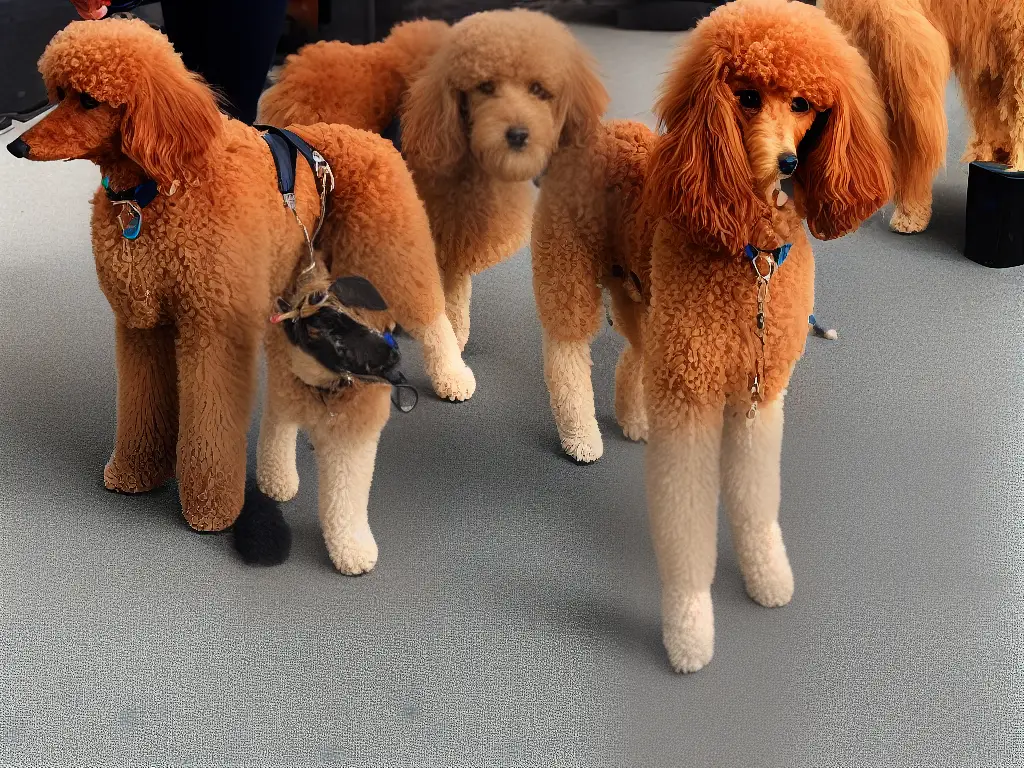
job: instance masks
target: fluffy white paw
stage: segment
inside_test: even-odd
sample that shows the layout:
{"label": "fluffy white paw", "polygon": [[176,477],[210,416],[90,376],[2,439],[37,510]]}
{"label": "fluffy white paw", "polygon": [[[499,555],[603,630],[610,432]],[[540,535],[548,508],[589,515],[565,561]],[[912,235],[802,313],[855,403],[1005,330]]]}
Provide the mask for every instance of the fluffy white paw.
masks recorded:
{"label": "fluffy white paw", "polygon": [[714,649],[714,629],[713,612],[710,591],[671,598],[666,596],[663,600],[663,640],[671,665],[676,672],[685,673],[695,672],[708,664],[712,658]]}
{"label": "fluffy white paw", "polygon": [[790,564],[780,537],[777,543],[773,543],[756,562],[747,564],[744,570],[744,579],[748,595],[756,602],[765,607],[782,607],[790,602],[794,592],[794,579]]}
{"label": "fluffy white paw", "polygon": [[296,469],[292,467],[290,471],[286,469],[277,469],[273,471],[262,469],[257,472],[257,480],[260,490],[269,497],[280,502],[286,502],[291,500],[297,495],[299,487],[299,477]]}
{"label": "fluffy white paw", "polygon": [[346,575],[355,576],[369,572],[375,566],[378,556],[378,548],[371,531],[367,528],[349,533],[334,540],[325,537],[326,542],[331,559],[337,570]]}
{"label": "fluffy white paw", "polygon": [[598,460],[603,454],[603,441],[596,421],[591,427],[569,433],[561,436],[561,444],[564,452],[577,462],[584,463],[592,463]]}
{"label": "fluffy white paw", "polygon": [[914,234],[924,231],[928,225],[931,213],[930,208],[905,208],[898,205],[890,221],[890,227],[894,231],[906,234]]}
{"label": "fluffy white paw", "polygon": [[452,401],[459,402],[470,399],[474,393],[476,388],[475,376],[470,368],[463,363],[461,367],[440,373],[434,383],[435,392],[440,398]]}

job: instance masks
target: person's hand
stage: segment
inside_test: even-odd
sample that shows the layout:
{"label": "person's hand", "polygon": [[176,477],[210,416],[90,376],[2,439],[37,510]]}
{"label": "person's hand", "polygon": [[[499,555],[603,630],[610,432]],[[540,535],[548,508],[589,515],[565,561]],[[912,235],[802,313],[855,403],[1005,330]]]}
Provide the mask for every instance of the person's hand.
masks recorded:
{"label": "person's hand", "polygon": [[107,7],[110,3],[110,0],[71,0],[73,4],[83,19],[88,19],[95,20],[103,18],[107,12]]}

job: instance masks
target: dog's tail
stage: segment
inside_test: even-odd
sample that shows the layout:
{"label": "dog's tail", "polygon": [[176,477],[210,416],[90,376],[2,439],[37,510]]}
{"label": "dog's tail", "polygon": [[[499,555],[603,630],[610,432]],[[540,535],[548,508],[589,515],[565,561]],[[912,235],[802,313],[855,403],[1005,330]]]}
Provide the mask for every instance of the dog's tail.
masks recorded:
{"label": "dog's tail", "polygon": [[277,502],[260,491],[257,484],[253,479],[247,483],[242,511],[234,524],[233,532],[235,548],[244,561],[251,565],[271,566],[283,563],[289,557],[292,541],[291,532]]}
{"label": "dog's tail", "polygon": [[892,137],[898,148],[897,161],[904,179],[913,176],[925,179],[929,188],[934,173],[945,164],[948,128],[944,113],[945,88],[950,74],[949,47],[944,37],[922,13],[920,0],[823,0],[822,7],[828,16],[843,29],[866,57],[890,112]]}

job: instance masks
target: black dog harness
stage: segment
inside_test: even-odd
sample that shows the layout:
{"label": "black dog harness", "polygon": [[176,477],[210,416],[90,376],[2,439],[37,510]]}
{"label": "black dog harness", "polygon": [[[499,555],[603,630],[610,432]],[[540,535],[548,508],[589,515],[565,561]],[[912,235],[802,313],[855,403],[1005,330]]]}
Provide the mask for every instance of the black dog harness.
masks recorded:
{"label": "black dog harness", "polygon": [[[303,231],[309,254],[309,262],[304,271],[312,269],[315,264],[314,244],[327,215],[328,194],[334,189],[335,181],[330,166],[321,154],[293,132],[271,126],[257,125],[272,154],[278,178],[278,187],[286,206],[293,214]],[[303,156],[313,172],[320,199],[320,210],[315,229],[311,237],[297,212],[295,190],[298,153]]]}

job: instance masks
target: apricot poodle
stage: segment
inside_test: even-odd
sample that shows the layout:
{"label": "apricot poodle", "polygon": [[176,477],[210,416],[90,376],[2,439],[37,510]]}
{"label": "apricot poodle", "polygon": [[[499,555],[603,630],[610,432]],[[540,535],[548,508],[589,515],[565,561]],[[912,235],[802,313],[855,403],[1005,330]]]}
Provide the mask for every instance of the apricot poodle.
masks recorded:
{"label": "apricot poodle", "polygon": [[[531,181],[543,173],[554,150],[579,143],[593,128],[608,103],[606,93],[594,70],[591,57],[563,24],[540,12],[519,9],[488,11],[471,15],[452,26],[435,53],[412,79],[401,109],[402,149],[428,213],[444,282],[447,312],[462,349],[469,338],[471,277],[509,257],[525,243],[530,227],[534,194]],[[328,113],[323,104],[366,100],[365,90],[388,75],[374,70],[393,66],[365,45],[357,77],[322,78],[328,67],[317,57],[341,56],[341,48],[301,51],[281,74],[274,93],[264,98],[268,110],[261,115],[273,123],[281,109],[294,123],[316,118],[331,122],[348,120],[351,110],[342,107]],[[314,99],[311,95],[334,89],[335,97]],[[424,27],[421,34],[434,36],[436,30]],[[358,51],[345,48],[346,61]],[[281,107],[286,92],[292,106]],[[303,106],[318,101],[317,109]]]}
{"label": "apricot poodle", "polygon": [[[542,185],[534,235],[535,290],[545,337],[545,369],[556,420],[566,451],[585,461],[601,454],[590,380],[590,341],[600,324],[602,287],[611,293],[614,325],[628,339],[616,373],[616,414],[629,438],[647,438],[647,495],[652,536],[662,581],[663,639],[674,669],[691,672],[707,664],[713,653],[713,622],[710,593],[716,562],[716,513],[721,488],[748,594],[763,606],[783,605],[792,598],[793,580],[778,524],[783,395],[806,342],[814,292],[814,259],[802,222],[821,240],[848,234],[889,199],[893,187],[885,110],[866,62],[822,12],[806,4],[781,0],[735,0],[706,17],[689,37],[669,73],[655,111],[666,133],[660,137],[636,123],[609,123],[583,147],[556,153]],[[795,194],[788,198],[779,185],[791,177]]]}
{"label": "apricot poodle", "polygon": [[822,0],[821,6],[828,16],[845,30],[865,55],[876,77],[892,118],[890,135],[895,147],[896,208],[890,226],[898,232],[913,233],[926,229],[931,216],[932,184],[937,171],[945,164],[948,127],[944,106],[946,84],[952,70],[956,75],[973,128],[961,161],[990,161],[1008,163],[1013,170],[1024,170],[1024,12],[1019,1],[991,0]]}
{"label": "apricot poodle", "polygon": [[[281,198],[273,158],[259,131],[222,115],[209,88],[187,70],[164,36],[139,20],[116,19],[75,22],[55,36],[40,59],[40,70],[57,108],[10,146],[11,152],[33,160],[89,159],[99,166],[105,182],[93,197],[92,240],[99,282],[115,314],[118,376],[116,446],[103,474],[107,488],[130,493],[149,491],[177,474],[184,517],[196,530],[213,531],[230,527],[242,508],[246,460],[246,436],[255,388],[258,349],[274,299],[289,287],[309,255],[302,229]],[[345,126],[318,125],[296,130],[333,165],[336,185],[327,202],[328,212],[319,244],[321,260],[332,275],[361,274],[374,282],[388,299],[395,319],[424,342],[424,354],[438,392],[454,400],[470,396],[475,382],[463,363],[447,318],[427,220],[407,169],[395,149],[381,137]],[[297,215],[311,233],[321,209],[312,171],[301,162],[297,171]]]}

